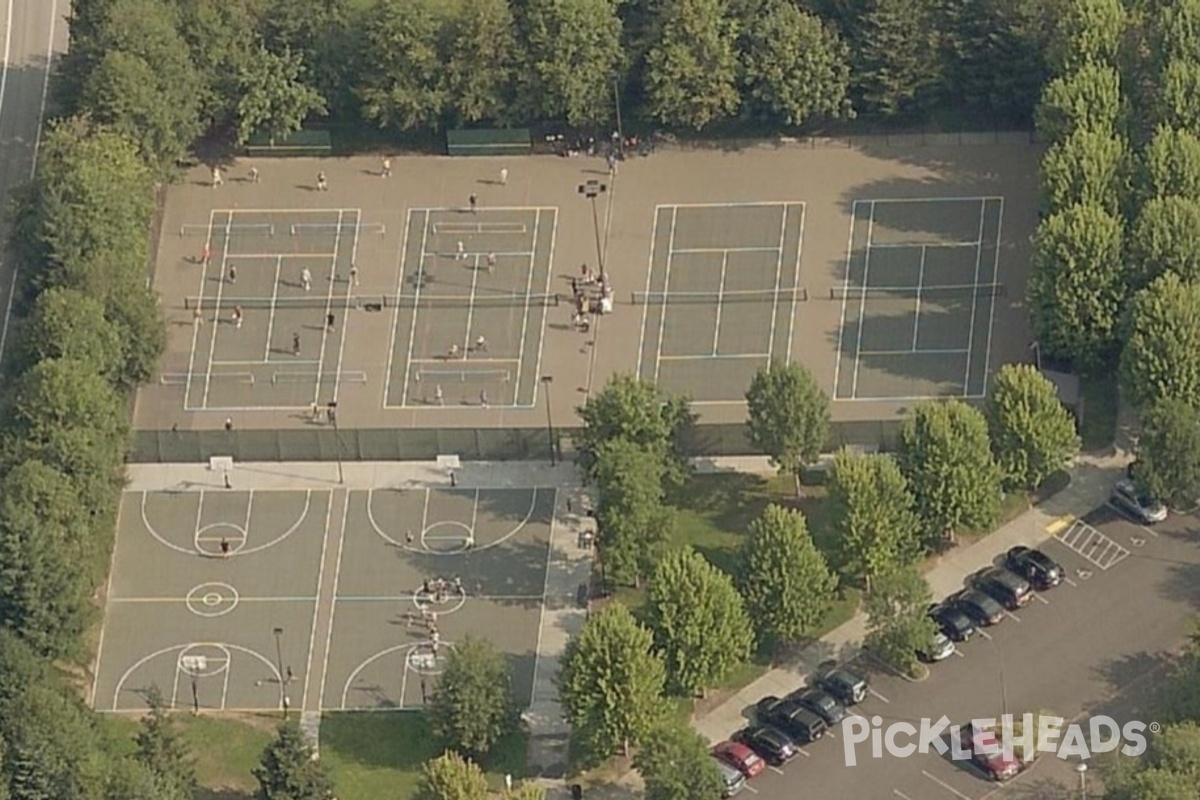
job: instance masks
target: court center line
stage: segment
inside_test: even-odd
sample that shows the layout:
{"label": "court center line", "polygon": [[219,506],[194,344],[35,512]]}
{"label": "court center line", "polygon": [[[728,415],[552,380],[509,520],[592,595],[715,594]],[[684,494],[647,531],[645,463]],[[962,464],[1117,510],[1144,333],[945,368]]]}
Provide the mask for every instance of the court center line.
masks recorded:
{"label": "court center line", "polygon": [[753,246],[751,247],[725,247],[703,248],[685,248],[673,249],[672,253],[676,255],[685,254],[724,254],[746,252],[777,252],[780,248],[765,246]]}
{"label": "court center line", "polygon": [[471,328],[474,314],[479,274],[478,254],[476,254],[471,279],[467,301],[464,340],[462,351],[462,359],[466,359],[472,348]]}
{"label": "court center line", "polygon": [[230,234],[233,217],[231,213],[226,216],[225,234],[222,245],[222,252],[218,278],[219,282],[215,302],[210,343],[210,351],[207,358],[203,396],[201,408],[208,408],[208,400],[216,342],[221,319],[221,301],[226,278],[226,267]]}
{"label": "court center line", "polygon": [[279,284],[281,275],[282,258],[277,258],[276,262],[275,275],[268,321],[268,326],[265,345],[264,346],[264,362],[270,361],[271,345],[277,305]]}
{"label": "court center line", "polygon": [[[340,581],[340,573],[345,546],[346,532],[346,526],[351,493],[347,490],[343,500],[344,506],[341,527],[337,545],[338,550],[335,562],[328,623],[322,665],[321,683],[317,695],[317,702],[315,710],[319,713],[324,709],[324,702],[325,690],[329,682],[328,673],[328,666],[337,605],[337,592]],[[330,507],[332,507],[333,496],[331,491],[329,499]]]}
{"label": "court center line", "polygon": [[[382,407],[388,408],[388,400],[395,367],[394,360],[400,309],[398,302],[393,313],[393,318],[391,327],[385,378],[383,384]],[[406,214],[404,227],[397,259],[396,298],[401,296],[403,287],[406,250],[414,210],[410,208]]]}
{"label": "court center line", "polygon": [[740,353],[736,354],[721,354],[711,355],[707,354],[689,355],[665,355],[661,356],[661,360],[665,362],[676,361],[701,361],[724,360],[753,359],[757,360],[762,359],[770,360],[770,355],[766,353],[755,353],[747,354]]}
{"label": "court center line", "polygon": [[[525,344],[529,325],[529,321],[533,308],[530,302],[536,259],[530,255],[525,292],[526,301],[523,308],[521,332],[518,347],[517,367],[513,387],[512,401],[515,403],[519,400],[520,386],[523,376],[522,372],[524,364],[523,360]],[[541,211],[535,213],[532,247],[536,248],[537,238],[540,228]]]}
{"label": "court center line", "polygon": [[[532,405],[536,407],[539,388],[541,384],[541,367],[546,335],[546,322],[549,306],[543,303],[539,331],[538,350],[535,364],[533,390]],[[549,295],[553,276],[554,253],[556,243],[557,227],[557,208],[553,212],[553,223],[544,291]],[[514,396],[515,403],[520,397]],[[520,378],[518,365],[518,383]]]}
{"label": "court center line", "polygon": [[[417,271],[415,291],[413,297],[413,308],[406,357],[400,407],[407,406],[411,374],[413,352],[416,335],[418,317],[420,313],[419,302],[421,291],[424,281],[425,264],[423,255]],[[422,232],[421,253],[424,254],[430,228],[430,211],[426,209]]]}
{"label": "court center line", "polygon": [[311,366],[320,363],[315,360],[299,360],[295,361],[289,360],[285,362],[268,359],[266,360],[243,360],[245,361],[233,360],[228,361],[222,360],[213,360],[213,366],[271,366],[277,368],[283,366]]}
{"label": "court center line", "polygon": [[913,240],[915,241],[891,242],[883,242],[871,245],[877,250],[892,249],[909,249],[917,247],[949,248],[965,248],[976,247],[981,243],[977,241],[946,242]]}
{"label": "court center line", "polygon": [[[974,296],[971,303],[970,324],[968,334],[967,353],[962,392],[964,397],[970,393],[970,373],[972,361],[970,351],[973,346],[977,309],[979,301],[978,296]],[[982,242],[986,215],[986,200],[980,200],[978,241]],[[974,283],[978,286],[982,257],[982,247],[977,246],[974,273]]]}
{"label": "court center line", "polygon": [[[654,257],[659,217],[662,210],[662,206],[656,206],[652,225],[645,292],[649,295],[651,288],[654,269]],[[642,379],[642,369],[644,358],[644,350],[648,321],[649,303],[643,307],[643,318],[639,337],[637,362],[635,374],[638,378]],[[665,314],[665,308],[660,310]]]}
{"label": "court center line", "polygon": [[969,351],[962,349],[922,349],[914,348],[907,350],[892,350],[860,351],[860,355],[865,357],[870,356],[889,356],[912,355],[962,355]]}
{"label": "court center line", "polygon": [[248,497],[246,505],[245,520],[242,529],[245,533],[245,538],[243,542],[244,546],[249,544],[249,539],[251,527],[250,525],[252,509],[254,497],[254,490],[250,489],[248,493]]}
{"label": "court center line", "polygon": [[[339,396],[345,345],[347,339],[351,302],[354,292],[354,278],[348,273],[346,277],[346,290],[341,313],[342,317],[337,359],[334,376],[334,383],[331,401],[336,403]],[[363,211],[359,208],[355,210],[356,220],[350,254],[351,269],[356,271],[357,248],[360,240],[359,229]],[[340,448],[340,435],[335,430],[335,447]],[[336,279],[336,256],[335,258],[335,281]],[[320,376],[318,376],[318,389],[319,391]]]}
{"label": "court center line", "polygon": [[[160,604],[164,605],[175,604],[185,604],[190,602],[188,597],[178,597],[164,596],[162,597],[112,597],[109,601],[115,604]],[[238,595],[237,603],[299,602],[312,602],[318,598],[311,596],[273,596],[251,597]]]}
{"label": "court center line", "polygon": [[715,322],[712,343],[712,351],[711,355],[714,357],[718,355],[724,295],[727,275],[728,252],[723,252],[722,255],[717,296],[717,301],[715,315]]}
{"label": "court center line", "polygon": [[793,292],[790,302],[787,341],[786,339],[785,363],[791,362],[791,352],[794,335],[795,321],[797,302],[796,298],[800,287],[801,262],[807,211],[807,203],[800,203],[801,219],[794,266],[794,275],[792,283]]}
{"label": "court center line", "polygon": [[[314,660],[318,619],[321,607],[320,598],[323,590],[334,502],[334,491],[329,491],[326,497],[327,508],[316,584],[315,588],[317,599],[314,603],[313,613],[310,625],[310,637],[307,656],[305,662],[304,679],[299,713],[303,714],[307,707],[307,699],[314,667]],[[349,502],[349,491],[344,499],[343,515],[348,510]],[[323,672],[322,684],[327,677]],[[343,538],[345,517],[343,516]],[[330,628],[332,628],[332,619],[330,619]]]}
{"label": "court center line", "polygon": [[771,315],[768,336],[768,344],[767,365],[769,369],[772,360],[777,321],[778,309],[780,302],[780,291],[782,278],[783,246],[785,238],[789,205],[783,204],[782,209],[778,245],[774,250],[776,255],[774,292],[771,299]]}
{"label": "court center line", "polygon": [[[663,293],[666,297],[669,293],[669,288],[671,265],[678,211],[678,205],[672,208],[671,226],[668,241],[667,256],[665,268]],[[653,381],[657,383],[659,378],[664,342],[666,321],[669,308],[663,306],[660,322]]]}
{"label": "court center line", "polygon": [[915,352],[918,348],[919,326],[921,311],[921,298],[924,281],[924,276],[927,251],[926,246],[922,245],[920,249],[920,257],[918,279],[916,287],[915,307],[913,325],[912,345],[911,348]]}
{"label": "court center line", "polygon": [[866,289],[870,286],[869,279],[869,265],[873,232],[875,202],[873,199],[870,203],[863,281],[864,292],[860,302],[857,338],[855,352],[851,397],[857,397],[857,386],[861,361],[861,356],[863,333],[865,326],[865,307],[867,293]]}
{"label": "court center line", "polygon": [[[546,557],[544,565],[543,582],[540,607],[538,612],[539,620],[538,630],[534,649],[535,657],[529,703],[529,708],[533,709],[536,696],[539,668],[540,668],[543,633],[546,622],[546,613],[548,605],[546,601],[549,591],[549,576],[554,549],[555,526],[559,519],[558,506],[558,490],[554,488],[553,507],[550,523],[549,539],[546,549]],[[535,503],[537,489],[535,489]]]}
{"label": "court center line", "polygon": [[852,269],[854,238],[854,233],[857,222],[857,212],[860,201],[855,200],[852,204],[851,224],[849,228],[845,273],[843,281],[843,292],[839,325],[833,385],[831,395],[835,399],[841,399],[838,392],[843,354],[846,325],[846,314],[848,306],[849,290]]}
{"label": "court center line", "polygon": [[323,377],[325,354],[330,333],[330,327],[328,323],[328,317],[332,312],[336,286],[337,258],[341,250],[341,239],[344,220],[345,210],[339,209],[338,214],[334,248],[335,256],[330,262],[330,269],[325,308],[326,319],[321,320],[322,330],[320,341],[319,359],[312,402],[314,404],[320,403],[321,381]]}
{"label": "court center line", "polygon": [[[987,384],[987,379],[990,369],[990,354],[995,316],[996,295],[992,294],[990,303],[983,377],[983,392],[986,396]],[[998,200],[1000,206],[999,211],[996,237],[993,247],[994,253],[991,283],[998,283],[998,277],[999,259],[1002,236],[1004,205],[1004,198],[988,198],[992,200]]]}

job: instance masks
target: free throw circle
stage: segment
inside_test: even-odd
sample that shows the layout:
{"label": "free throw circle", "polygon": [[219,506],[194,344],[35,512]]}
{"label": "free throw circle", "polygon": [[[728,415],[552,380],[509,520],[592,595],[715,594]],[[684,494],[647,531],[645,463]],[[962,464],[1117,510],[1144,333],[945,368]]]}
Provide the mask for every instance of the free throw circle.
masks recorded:
{"label": "free throw circle", "polygon": [[450,554],[465,553],[473,547],[474,541],[474,532],[468,524],[457,521],[442,521],[430,525],[422,531],[420,539],[421,544],[425,551],[436,554]]}
{"label": "free throw circle", "polygon": [[205,556],[223,556],[234,555],[244,548],[248,540],[247,530],[238,524],[223,522],[217,522],[205,525],[197,530],[195,537],[195,546],[198,553]]}

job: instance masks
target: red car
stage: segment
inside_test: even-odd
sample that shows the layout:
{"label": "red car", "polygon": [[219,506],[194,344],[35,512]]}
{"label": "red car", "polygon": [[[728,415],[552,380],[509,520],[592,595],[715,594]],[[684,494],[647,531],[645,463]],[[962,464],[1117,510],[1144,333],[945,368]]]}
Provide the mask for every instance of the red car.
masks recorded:
{"label": "red car", "polygon": [[738,770],[748,778],[753,778],[762,772],[766,767],[765,761],[747,745],[732,741],[724,741],[714,747],[712,753],[715,757]]}
{"label": "red car", "polygon": [[997,781],[1007,781],[1022,771],[1024,765],[1014,757],[1008,757],[1001,751],[996,731],[989,728],[977,728],[969,724],[961,730],[961,742],[963,749],[971,753],[971,760],[989,779]]}

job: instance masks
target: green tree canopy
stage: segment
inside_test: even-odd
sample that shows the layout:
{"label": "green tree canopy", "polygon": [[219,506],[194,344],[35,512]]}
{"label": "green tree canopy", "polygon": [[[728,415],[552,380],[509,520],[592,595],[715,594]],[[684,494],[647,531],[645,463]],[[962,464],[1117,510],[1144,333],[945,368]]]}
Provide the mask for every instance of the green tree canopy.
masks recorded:
{"label": "green tree canopy", "polygon": [[1167,63],[1158,82],[1158,98],[1157,123],[1179,129],[1193,131],[1200,130],[1200,63],[1193,59],[1176,58]]}
{"label": "green tree canopy", "polygon": [[332,780],[324,763],[314,758],[312,748],[306,740],[298,724],[294,721],[286,721],[277,729],[277,737],[264,750],[260,763],[252,772],[259,785],[258,800],[333,800],[334,796]]}
{"label": "green tree canopy", "polygon": [[381,2],[375,4],[369,13],[361,46],[366,60],[371,66],[359,79],[357,91],[364,117],[384,128],[394,128],[402,131],[436,127],[441,119],[446,100],[442,84],[443,60],[437,45],[440,32],[439,21],[427,3],[400,3]]}
{"label": "green tree canopy", "polygon": [[767,0],[746,21],[742,46],[742,80],[746,88],[748,104],[756,115],[798,126],[813,118],[847,116],[852,114],[847,96],[850,77],[849,50],[834,27],[788,0]]}
{"label": "green tree canopy", "polygon": [[852,64],[851,81],[855,107],[868,112],[889,116],[913,110],[923,103],[939,79],[935,28],[931,21],[929,4],[920,0],[864,0],[847,19]]}
{"label": "green tree canopy", "polygon": [[800,476],[804,465],[816,461],[828,437],[830,414],[830,400],[807,368],[795,362],[784,364],[774,363],[757,371],[746,394],[748,410],[748,429],[751,441],[771,458],[773,465],[795,477],[797,494],[800,488]]}
{"label": "green tree canopy", "polygon": [[1130,398],[1136,405],[1147,405],[1164,398],[1195,399],[1200,388],[1200,286],[1183,280],[1173,273],[1167,273],[1135,296],[1130,315],[1130,331],[1121,362],[1123,383]]}
{"label": "green tree canopy", "polygon": [[149,712],[140,722],[136,737],[137,747],[136,759],[147,768],[154,780],[159,800],[192,800],[197,786],[194,758],[189,745],[170,716],[161,692],[156,685],[152,685],[146,695]]}
{"label": "green tree canopy", "polygon": [[56,685],[48,683],[29,687],[13,697],[7,705],[3,734],[5,762],[0,773],[7,778],[14,800],[105,800],[100,793],[106,782],[108,767],[106,755],[102,752],[98,733],[88,710],[75,698]]}
{"label": "green tree canopy", "polygon": [[1200,498],[1200,415],[1192,404],[1193,397],[1165,397],[1144,410],[1142,417],[1142,432],[1139,442],[1139,459],[1135,477],[1142,489],[1151,495],[1169,502],[1177,508],[1192,508]]}
{"label": "green tree canopy", "polygon": [[[213,129],[232,129],[235,123],[237,103],[240,95],[240,78],[258,46],[259,32],[262,28],[262,0],[233,0],[214,4],[206,0],[178,0],[180,15],[179,32],[186,41],[202,87],[199,105],[200,115],[206,127]],[[276,3],[272,8],[273,13],[279,8]]]}
{"label": "green tree canopy", "polygon": [[720,797],[724,788],[724,783],[709,752],[708,743],[689,726],[671,721],[658,726],[654,733],[646,738],[633,760],[634,766],[642,776],[645,786],[645,800],[703,800]]}
{"label": "green tree canopy", "polygon": [[603,443],[597,452],[595,471],[600,500],[596,515],[599,527],[598,542],[599,555],[605,580],[611,583],[636,585],[653,570],[672,534],[674,523],[673,510],[664,504],[664,463],[655,452],[626,439],[619,438]]}
{"label": "green tree canopy", "polygon": [[485,775],[478,765],[453,751],[449,751],[425,763],[422,768],[414,800],[487,800],[490,791]]}
{"label": "green tree canopy", "polygon": [[326,113],[326,104],[321,95],[304,81],[305,69],[300,54],[288,50],[276,55],[260,46],[241,66],[239,99],[237,105],[237,125],[236,144],[242,145],[248,142],[254,134],[261,132],[267,135],[271,141],[282,138],[300,129],[309,115]]}
{"label": "green tree canopy", "polygon": [[622,27],[617,0],[576,0],[566,3],[555,0],[529,0],[523,3],[520,25],[523,30],[529,65],[519,71],[523,104],[536,119],[565,119],[569,125],[576,126],[607,122],[614,117],[614,83],[625,67],[621,41]]}
{"label": "green tree canopy", "polygon": [[933,598],[929,587],[922,574],[914,567],[905,567],[881,576],[866,599],[867,629],[864,646],[896,669],[912,672],[917,664],[916,651],[929,644],[937,630],[936,624],[928,615],[927,609]]}
{"label": "green tree canopy", "polygon": [[584,425],[577,440],[581,462],[591,479],[595,479],[595,466],[599,447],[606,441],[624,439],[658,455],[670,468],[669,477],[676,482],[683,478],[682,460],[678,455],[682,438],[693,420],[684,398],[670,396],[652,383],[625,373],[619,373],[612,376],[602,390],[590,396],[582,407],[576,409]]}
{"label": "green tree canopy", "polygon": [[1128,188],[1130,154],[1127,142],[1110,132],[1080,128],[1049,148],[1041,163],[1041,184],[1044,203],[1052,214],[1078,204],[1095,205],[1114,215],[1120,214]]}
{"label": "green tree canopy", "polygon": [[1155,58],[1153,63],[1159,67],[1176,58],[1194,59],[1200,51],[1200,3],[1195,0],[1172,0],[1168,2],[1149,4],[1147,16]]}
{"label": "green tree canopy", "polygon": [[1080,444],[1073,418],[1059,399],[1056,387],[1033,366],[1024,364],[1005,364],[995,375],[988,398],[987,413],[994,457],[1008,486],[1033,489],[1054,472],[1067,467],[1079,450]]}
{"label": "green tree canopy", "polygon": [[1173,273],[1188,283],[1200,279],[1200,201],[1182,197],[1172,196],[1151,198],[1142,207],[1129,237],[1129,246],[1131,266],[1129,281],[1134,288],[1143,288],[1165,273]]}
{"label": "green tree canopy", "polygon": [[1144,149],[1141,156],[1141,189],[1144,196],[1150,198],[1159,198],[1175,195],[1200,202],[1200,137],[1188,130],[1160,126]]}
{"label": "green tree canopy", "polygon": [[26,369],[41,360],[53,358],[68,358],[89,366],[94,373],[111,381],[119,380],[123,368],[122,347],[116,327],[105,318],[105,308],[102,300],[75,289],[52,287],[38,294],[21,339],[22,361]]}
{"label": "green tree canopy", "polygon": [[585,751],[601,759],[622,751],[626,756],[663,717],[666,708],[663,696],[665,669],[662,661],[654,651],[652,634],[638,623],[625,605],[615,601],[589,618],[579,635],[569,640],[562,659],[558,683],[565,716]]}
{"label": "green tree canopy", "polygon": [[513,730],[517,722],[516,707],[512,692],[510,669],[503,655],[488,641],[468,636],[450,648],[427,712],[434,734],[453,749],[477,756],[486,755],[499,739]]}
{"label": "green tree canopy", "polygon": [[831,572],[825,557],[815,546],[802,513],[771,505],[751,524],[739,555],[739,585],[758,636],[760,646],[771,647],[798,641],[815,630],[832,604],[837,586],[836,576]]}
{"label": "green tree canopy", "polygon": [[1118,66],[1121,47],[1127,24],[1127,14],[1120,0],[1067,0],[1060,5],[1054,27],[1048,59],[1053,74],[1063,75],[1076,71],[1090,64]]}
{"label": "green tree canopy", "polygon": [[1115,351],[1121,310],[1127,291],[1123,267],[1123,222],[1096,205],[1079,205],[1051,215],[1039,226],[1035,241],[1033,267],[1027,290],[1033,324],[1038,343],[1046,356],[1073,364],[1076,368],[1087,369],[1104,362]]}
{"label": "green tree canopy", "polygon": [[668,688],[687,696],[694,695],[719,682],[748,657],[754,641],[753,628],[743,602],[730,577],[692,549],[681,549],[668,554],[660,560],[649,583],[646,614],[646,623],[654,635],[656,645],[665,662]]}
{"label": "green tree canopy", "polygon": [[476,2],[461,4],[450,21],[448,35],[449,43],[443,78],[446,109],[457,124],[472,123],[485,120],[510,121],[516,69],[522,58],[515,35],[515,22],[508,0],[476,0]]}
{"label": "green tree canopy", "polygon": [[1001,494],[1001,474],[992,455],[986,419],[980,411],[958,400],[920,403],[904,420],[901,431],[899,459],[916,501],[916,509],[922,520],[927,534],[936,542],[944,536],[953,541],[956,531],[986,528],[997,519]]}
{"label": "green tree canopy", "polygon": [[1047,141],[1057,144],[1083,129],[1113,136],[1123,129],[1124,100],[1121,92],[1120,75],[1116,67],[1105,64],[1088,64],[1075,71],[1056,77],[1045,86],[1035,115],[1036,127]]}
{"label": "green tree canopy", "polygon": [[647,54],[645,80],[649,114],[665,125],[700,129],[733,115],[739,107],[740,97],[738,90],[737,20],[731,15],[726,0],[659,0],[659,38]]}
{"label": "green tree canopy", "polygon": [[829,486],[830,523],[839,536],[839,550],[844,574],[862,582],[868,591],[879,576],[912,562],[921,552],[921,524],[914,511],[915,500],[895,459],[886,454],[863,454],[843,449],[837,454]]}

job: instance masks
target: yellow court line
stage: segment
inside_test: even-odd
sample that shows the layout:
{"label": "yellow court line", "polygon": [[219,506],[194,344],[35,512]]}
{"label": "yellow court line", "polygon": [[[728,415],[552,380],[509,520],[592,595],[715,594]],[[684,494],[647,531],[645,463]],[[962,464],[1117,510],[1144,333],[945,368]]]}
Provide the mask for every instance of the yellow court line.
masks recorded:
{"label": "yellow court line", "polygon": [[1076,521],[1076,516],[1068,514],[1058,518],[1046,526],[1046,531],[1052,535],[1054,535],[1067,528]]}

